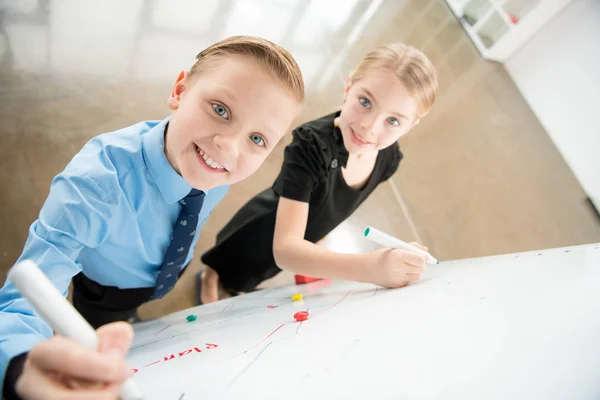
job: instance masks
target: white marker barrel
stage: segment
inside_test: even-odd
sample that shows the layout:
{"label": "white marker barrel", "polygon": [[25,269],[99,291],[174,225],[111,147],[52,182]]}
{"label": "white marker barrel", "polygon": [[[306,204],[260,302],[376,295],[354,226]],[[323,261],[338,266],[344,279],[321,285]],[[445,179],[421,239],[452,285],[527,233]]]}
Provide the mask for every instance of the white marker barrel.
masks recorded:
{"label": "white marker barrel", "polygon": [[[25,260],[12,267],[8,274],[8,278],[13,282],[24,298],[28,300],[41,317],[59,334],[73,339],[91,350],[98,350],[98,336],[93,328],[77,311],[58,290],[38,266],[33,261]],[[141,393],[133,381],[129,380],[122,384],[121,393],[122,398],[127,400],[142,399]]]}
{"label": "white marker barrel", "polygon": [[368,239],[381,245],[385,247],[402,249],[415,252],[427,256],[427,262],[433,264],[439,264],[438,260],[425,251],[409,244],[390,235],[380,231],[375,228],[369,226],[365,229],[364,236]]}
{"label": "white marker barrel", "polygon": [[95,331],[91,326],[63,296],[35,263],[27,259],[14,266],[8,273],[8,277],[44,320],[48,322],[57,333],[63,336],[72,338],[89,349],[97,351],[98,339]]}

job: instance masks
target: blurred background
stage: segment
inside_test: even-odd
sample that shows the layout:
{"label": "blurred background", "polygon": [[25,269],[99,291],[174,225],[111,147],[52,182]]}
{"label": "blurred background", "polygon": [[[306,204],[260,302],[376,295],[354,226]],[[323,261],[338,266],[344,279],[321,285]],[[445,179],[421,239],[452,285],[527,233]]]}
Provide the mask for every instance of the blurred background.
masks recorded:
{"label": "blurred background", "polygon": [[[594,0],[105,0],[0,0],[0,280],[20,255],[30,224],[35,220],[48,193],[50,182],[91,137],[145,120],[167,117],[166,100],[179,71],[190,67],[198,51],[227,36],[242,34],[266,37],[291,51],[303,71],[307,89],[306,105],[300,123],[328,114],[341,106],[345,79],[367,51],[382,43],[403,42],[424,50],[437,68],[441,87],[434,109],[400,144],[405,157],[394,177],[379,188],[354,215],[326,238],[323,245],[340,252],[370,251],[374,246],[360,237],[365,226],[369,224],[405,240],[425,243],[439,260],[444,260],[600,242],[600,220],[592,205],[600,206],[600,129],[593,119],[600,108],[600,2]],[[195,259],[173,292],[157,303],[145,305],[141,315],[147,318],[194,305],[194,273],[200,268],[199,255],[213,244],[217,232],[249,198],[272,184],[279,171],[288,136],[258,172],[248,180],[233,187],[225,200],[216,208],[202,232]],[[281,274],[266,285],[292,282],[291,274]]]}

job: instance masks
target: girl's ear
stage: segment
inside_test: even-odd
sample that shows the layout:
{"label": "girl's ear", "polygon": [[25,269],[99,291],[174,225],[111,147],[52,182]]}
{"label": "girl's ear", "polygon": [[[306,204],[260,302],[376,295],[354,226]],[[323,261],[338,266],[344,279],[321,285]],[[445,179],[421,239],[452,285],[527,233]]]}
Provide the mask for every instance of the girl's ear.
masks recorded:
{"label": "girl's ear", "polygon": [[351,87],[352,83],[352,74],[348,75],[344,92],[344,100],[346,100],[347,96],[348,93]]}

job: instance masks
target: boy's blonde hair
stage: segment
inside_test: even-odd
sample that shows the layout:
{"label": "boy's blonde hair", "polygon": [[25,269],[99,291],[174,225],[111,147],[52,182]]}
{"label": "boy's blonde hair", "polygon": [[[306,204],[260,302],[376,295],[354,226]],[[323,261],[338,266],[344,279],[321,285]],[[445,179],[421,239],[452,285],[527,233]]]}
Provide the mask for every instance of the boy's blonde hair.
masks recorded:
{"label": "boy's blonde hair", "polygon": [[438,85],[437,73],[433,65],[424,53],[417,49],[401,43],[394,43],[380,46],[368,53],[355,70],[351,73],[350,80],[351,84],[365,76],[369,70],[377,69],[390,70],[394,72],[400,81],[417,101],[419,117],[424,116],[431,108],[433,104],[437,93]]}
{"label": "boy's blonde hair", "polygon": [[248,36],[232,36],[216,43],[205,49],[197,55],[196,60],[190,71],[189,76],[192,77],[211,65],[216,60],[222,57],[233,54],[250,56],[268,69],[271,74],[282,83],[284,87],[288,90],[299,103],[303,103],[304,99],[304,84],[301,71],[298,65],[290,53],[283,48],[263,38]]}

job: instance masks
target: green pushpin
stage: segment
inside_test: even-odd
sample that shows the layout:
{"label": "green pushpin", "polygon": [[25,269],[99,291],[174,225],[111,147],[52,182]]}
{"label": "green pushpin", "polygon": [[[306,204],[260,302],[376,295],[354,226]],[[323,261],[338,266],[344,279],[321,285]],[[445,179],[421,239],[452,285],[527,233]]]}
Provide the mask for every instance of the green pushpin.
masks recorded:
{"label": "green pushpin", "polygon": [[188,315],[186,318],[186,319],[188,322],[192,322],[196,320],[197,318],[197,316],[195,315]]}

